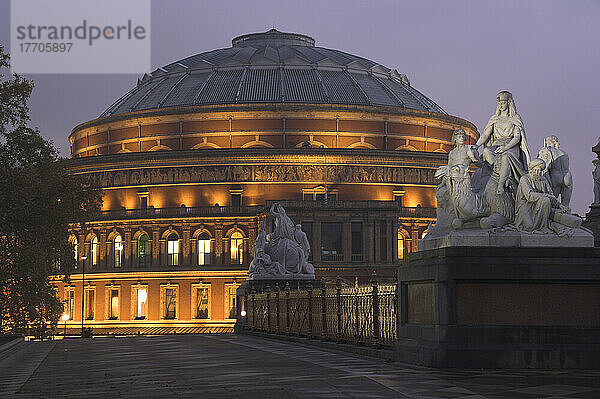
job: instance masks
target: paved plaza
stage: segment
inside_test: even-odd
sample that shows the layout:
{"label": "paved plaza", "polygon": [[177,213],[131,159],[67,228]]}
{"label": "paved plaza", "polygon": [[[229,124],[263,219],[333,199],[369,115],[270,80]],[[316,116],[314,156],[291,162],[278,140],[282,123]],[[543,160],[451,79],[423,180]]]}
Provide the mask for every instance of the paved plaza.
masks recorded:
{"label": "paved plaza", "polygon": [[189,335],[177,336],[76,339],[44,342],[25,342],[0,355],[0,398],[7,398],[224,398],[513,398],[600,398],[600,371],[440,371],[386,362],[308,346],[257,337],[233,335]]}

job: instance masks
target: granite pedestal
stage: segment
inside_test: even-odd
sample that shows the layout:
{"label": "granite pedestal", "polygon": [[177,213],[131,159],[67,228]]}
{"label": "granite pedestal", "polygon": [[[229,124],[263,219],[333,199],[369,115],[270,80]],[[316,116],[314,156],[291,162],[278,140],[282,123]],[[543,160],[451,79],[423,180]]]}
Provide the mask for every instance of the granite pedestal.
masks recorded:
{"label": "granite pedestal", "polygon": [[410,255],[405,265],[399,268],[398,276],[400,285],[399,306],[400,311],[399,336],[395,349],[399,361],[434,367],[485,368],[600,368],[600,248],[475,247],[447,247],[421,251]]}

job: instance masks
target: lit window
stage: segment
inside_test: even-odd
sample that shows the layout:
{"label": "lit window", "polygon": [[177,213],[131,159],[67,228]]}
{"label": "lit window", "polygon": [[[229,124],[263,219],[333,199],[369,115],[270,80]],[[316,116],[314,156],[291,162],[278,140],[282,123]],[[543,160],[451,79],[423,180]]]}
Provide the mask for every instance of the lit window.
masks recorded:
{"label": "lit window", "polygon": [[243,237],[241,233],[236,231],[231,235],[230,239],[230,243],[231,263],[236,264],[243,264]]}
{"label": "lit window", "polygon": [[226,296],[225,300],[226,312],[226,318],[236,318],[236,292],[239,285],[234,283],[232,284],[226,284]]}
{"label": "lit window", "polygon": [[148,265],[149,251],[149,239],[148,234],[144,233],[139,236],[137,243],[137,249],[138,267],[144,267]]}
{"label": "lit window", "polygon": [[114,239],[113,245],[114,247],[114,267],[119,268],[122,266],[122,253],[123,247],[122,240],[120,235],[116,235]]}
{"label": "lit window", "polygon": [[74,288],[67,288],[66,297],[66,310],[65,310],[68,315],[70,320],[74,320],[75,304],[75,293]]}
{"label": "lit window", "polygon": [[398,250],[398,258],[399,260],[403,260],[404,258],[404,246],[405,248],[404,238],[403,234],[399,231],[398,232],[397,242]]}
{"label": "lit window", "polygon": [[196,289],[196,301],[195,318],[200,319],[209,319],[210,315],[209,311],[210,307],[209,287],[200,287]]}
{"label": "lit window", "polygon": [[165,314],[164,319],[176,319],[176,299],[177,301],[176,289],[172,288],[165,288]]}
{"label": "lit window", "polygon": [[198,239],[198,265],[207,265],[211,263],[210,257],[211,253],[210,246],[210,238],[207,233],[202,233]]}
{"label": "lit window", "polygon": [[92,288],[87,288],[86,291],[85,312],[87,321],[88,320],[93,320],[94,318],[95,300],[95,290]]}
{"label": "lit window", "polygon": [[138,319],[145,319],[147,316],[147,288],[137,288],[136,291],[136,304],[137,302],[135,318]]}
{"label": "lit window", "polygon": [[98,241],[96,236],[95,236],[91,238],[90,255],[90,259],[92,267],[93,267],[97,266],[98,258]]}
{"label": "lit window", "polygon": [[169,237],[167,241],[167,265],[179,265],[179,242],[178,238],[176,234],[172,233]]}
{"label": "lit window", "polygon": [[119,313],[119,290],[115,288],[113,288],[109,290],[110,295],[109,298],[109,318],[110,320],[114,320],[118,319]]}

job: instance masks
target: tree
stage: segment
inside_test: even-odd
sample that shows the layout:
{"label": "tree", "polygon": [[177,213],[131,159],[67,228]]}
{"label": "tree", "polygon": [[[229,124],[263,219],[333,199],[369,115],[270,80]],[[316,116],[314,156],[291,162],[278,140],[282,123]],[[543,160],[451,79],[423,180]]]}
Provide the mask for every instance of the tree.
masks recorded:
{"label": "tree", "polygon": [[9,57],[0,45],[0,332],[23,332],[38,328],[44,331],[48,323],[56,323],[62,311],[62,305],[49,279],[54,275],[69,276],[76,266],[72,246],[68,241],[70,225],[85,223],[93,213],[98,211],[101,203],[101,190],[91,187],[84,178],[69,174],[69,160],[61,158],[53,143],[43,138],[38,129],[29,127],[29,111],[27,103],[33,88],[33,83],[14,73],[6,79],[4,73],[9,66]]}

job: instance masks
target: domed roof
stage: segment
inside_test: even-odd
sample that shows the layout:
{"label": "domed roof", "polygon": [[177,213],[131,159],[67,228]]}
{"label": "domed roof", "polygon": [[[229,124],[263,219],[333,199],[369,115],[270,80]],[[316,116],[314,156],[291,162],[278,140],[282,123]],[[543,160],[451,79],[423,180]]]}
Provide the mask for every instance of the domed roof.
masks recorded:
{"label": "domed roof", "polygon": [[373,61],[337,50],[316,47],[314,39],[303,34],[285,33],[272,29],[266,32],[242,35],[233,39],[231,47],[201,53],[167,65],[143,76],[134,88],[104,111],[101,117],[151,109],[221,104],[264,103],[303,103],[369,105],[395,107],[446,114],[439,106],[411,86],[406,76]]}

